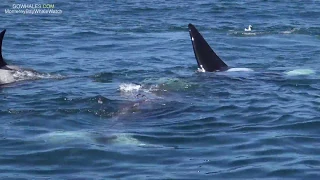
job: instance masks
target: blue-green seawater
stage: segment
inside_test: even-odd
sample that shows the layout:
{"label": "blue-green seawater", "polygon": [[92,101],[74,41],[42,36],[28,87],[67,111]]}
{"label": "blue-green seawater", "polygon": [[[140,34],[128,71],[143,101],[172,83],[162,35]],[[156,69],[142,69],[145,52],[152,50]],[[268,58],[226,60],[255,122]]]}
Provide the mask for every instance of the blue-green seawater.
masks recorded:
{"label": "blue-green seawater", "polygon": [[[138,0],[80,1],[30,1],[17,2],[6,0],[0,4],[0,29],[7,29],[3,44],[3,54],[8,63],[36,70],[38,75],[0,88],[0,179],[211,179],[317,179],[320,175],[320,27],[320,0],[301,1],[277,0],[226,1],[210,0],[188,1],[142,1]],[[248,68],[253,71],[206,73],[197,72],[197,66],[187,28],[188,23],[193,23],[220,57],[232,68]],[[9,14],[4,12],[19,3],[40,4],[54,4],[54,9],[63,10],[63,14]],[[253,26],[251,33],[243,30],[249,25]]]}

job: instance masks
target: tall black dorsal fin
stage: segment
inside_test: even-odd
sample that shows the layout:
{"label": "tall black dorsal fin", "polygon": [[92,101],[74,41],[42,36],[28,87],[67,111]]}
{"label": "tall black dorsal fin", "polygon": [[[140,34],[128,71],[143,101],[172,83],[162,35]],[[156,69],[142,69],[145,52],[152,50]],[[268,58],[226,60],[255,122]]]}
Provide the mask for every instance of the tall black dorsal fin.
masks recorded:
{"label": "tall black dorsal fin", "polygon": [[5,30],[3,30],[0,34],[0,68],[7,65],[7,64],[4,60],[2,54],[2,44],[5,32],[7,31]]}
{"label": "tall black dorsal fin", "polygon": [[198,65],[199,68],[201,69],[209,72],[226,70],[228,67],[216,54],[209,45],[199,32],[195,27],[194,25],[190,24],[188,26],[191,40],[192,42],[194,52]]}

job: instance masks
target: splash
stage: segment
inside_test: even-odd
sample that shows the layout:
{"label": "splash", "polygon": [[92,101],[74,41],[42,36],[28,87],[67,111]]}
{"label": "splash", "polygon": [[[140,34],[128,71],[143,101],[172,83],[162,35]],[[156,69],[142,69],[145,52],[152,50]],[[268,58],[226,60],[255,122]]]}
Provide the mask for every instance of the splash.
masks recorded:
{"label": "splash", "polygon": [[157,86],[139,85],[140,84],[128,83],[123,83],[119,85],[119,89],[122,96],[123,94],[123,97],[133,100],[146,100],[157,99],[158,97],[152,92],[157,92]]}
{"label": "splash", "polygon": [[122,83],[121,85],[120,83],[119,90],[122,92],[135,92],[140,90],[141,89],[141,85],[130,83]]}

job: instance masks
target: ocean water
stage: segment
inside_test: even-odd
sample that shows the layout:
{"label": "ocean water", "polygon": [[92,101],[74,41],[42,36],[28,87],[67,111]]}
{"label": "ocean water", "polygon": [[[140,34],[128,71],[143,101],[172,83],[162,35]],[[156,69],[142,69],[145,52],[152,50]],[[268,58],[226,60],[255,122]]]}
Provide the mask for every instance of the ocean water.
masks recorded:
{"label": "ocean water", "polygon": [[[235,179],[317,179],[320,175],[320,82],[319,62],[320,58],[320,0],[303,1],[274,0],[226,1],[210,0],[188,1],[143,1],[137,0],[105,1],[67,1],[53,0],[54,10],[62,10],[62,14],[29,14],[5,13],[5,9],[12,9],[18,2],[8,1],[0,3],[0,27],[7,30],[3,44],[3,55],[9,64],[37,70],[17,73],[17,82],[0,87],[0,179]],[[187,27],[188,23],[193,23],[216,52],[230,67],[237,68],[227,72],[207,73],[196,72],[197,67]],[[28,1],[22,3],[48,5],[48,1]],[[252,32],[243,32],[248,25],[254,26]]]}

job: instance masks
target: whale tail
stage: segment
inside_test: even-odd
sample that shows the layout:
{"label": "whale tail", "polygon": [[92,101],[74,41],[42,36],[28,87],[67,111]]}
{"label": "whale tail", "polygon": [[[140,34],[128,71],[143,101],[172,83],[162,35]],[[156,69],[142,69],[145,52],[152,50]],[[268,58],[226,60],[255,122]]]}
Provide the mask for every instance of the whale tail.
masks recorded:
{"label": "whale tail", "polygon": [[0,34],[0,68],[7,65],[7,64],[4,60],[2,54],[2,44],[5,32],[7,31],[5,30],[3,30]]}
{"label": "whale tail", "polygon": [[195,27],[194,25],[190,24],[188,26],[191,40],[192,42],[194,53],[197,61],[198,67],[201,70],[207,71],[209,72],[226,70],[228,67],[217,55],[212,49],[206,41]]}

